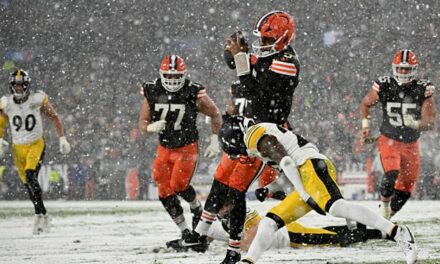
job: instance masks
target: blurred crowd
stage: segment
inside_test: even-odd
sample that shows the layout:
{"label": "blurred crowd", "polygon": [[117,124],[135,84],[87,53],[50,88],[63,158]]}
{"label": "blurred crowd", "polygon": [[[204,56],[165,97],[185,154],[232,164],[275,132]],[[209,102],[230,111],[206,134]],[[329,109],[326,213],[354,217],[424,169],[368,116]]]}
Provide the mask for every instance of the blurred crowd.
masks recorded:
{"label": "blurred crowd", "polygon": [[[72,199],[125,199],[125,181],[130,170],[136,168],[143,181],[151,175],[150,170],[157,142],[156,135],[145,136],[137,128],[139,108],[143,97],[139,94],[141,82],[159,77],[159,63],[164,55],[174,53],[184,57],[189,68],[189,78],[203,84],[220,109],[225,109],[229,86],[236,78],[223,62],[222,54],[224,38],[237,30],[245,32],[250,43],[254,40],[251,34],[253,23],[267,11],[280,9],[288,12],[295,17],[297,36],[293,45],[299,55],[301,64],[300,83],[295,94],[291,120],[294,130],[314,143],[342,169],[349,163],[363,163],[366,158],[375,156],[375,147],[367,146],[361,152],[356,143],[360,124],[358,107],[361,99],[379,76],[391,74],[391,56],[400,48],[411,48],[420,59],[419,76],[431,80],[436,86],[440,85],[440,47],[438,43],[440,24],[438,17],[440,1],[402,1],[398,6],[393,2],[382,0],[345,2],[340,0],[311,2],[303,0],[287,5],[280,3],[231,0],[223,1],[187,1],[179,3],[174,1],[46,1],[35,2],[6,0],[1,3],[0,31],[1,65],[0,81],[3,85],[2,94],[8,94],[7,74],[16,67],[22,67],[30,73],[32,80],[32,89],[41,89],[48,93],[50,100],[63,120],[68,138],[74,150],[67,156],[60,156],[54,129],[47,124],[45,137],[47,141],[45,164],[66,164],[69,189],[65,195]],[[422,155],[421,198],[433,196],[432,186],[439,188],[440,147],[437,129],[422,136]],[[218,160],[211,160],[200,157],[197,181],[209,181]],[[208,144],[209,126],[203,116],[198,119],[201,150]],[[3,181],[19,181],[14,174],[10,154],[2,160],[5,170],[2,176]],[[381,114],[378,106],[373,117],[373,127],[377,133]]]}

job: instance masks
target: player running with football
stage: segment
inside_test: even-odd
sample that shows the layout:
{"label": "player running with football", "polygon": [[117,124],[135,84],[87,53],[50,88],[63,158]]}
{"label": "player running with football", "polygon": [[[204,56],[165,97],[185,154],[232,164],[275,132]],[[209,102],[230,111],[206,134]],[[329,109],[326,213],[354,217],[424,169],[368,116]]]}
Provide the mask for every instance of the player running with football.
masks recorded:
{"label": "player running with football", "polygon": [[186,78],[187,72],[185,62],[181,57],[174,55],[166,55],[160,64],[160,78],[152,82],[143,83],[143,93],[145,97],[140,111],[139,126],[143,132],[159,134],[159,143],[153,166],[153,178],[158,187],[159,199],[170,216],[182,233],[182,238],[189,237],[190,231],[184,217],[183,210],[178,197],[179,196],[189,203],[192,214],[193,212],[192,228],[194,228],[199,219],[202,212],[201,203],[197,200],[195,189],[190,184],[196,169],[198,158],[198,141],[199,137],[196,125],[196,119],[199,112],[211,117],[211,141],[205,152],[205,157],[213,157],[219,153],[218,134],[221,124],[221,115],[216,105],[207,94],[205,87]]}
{"label": "player running with football", "polygon": [[362,120],[362,135],[364,139],[370,137],[369,121],[370,117],[370,108],[380,102],[382,106],[382,119],[378,141],[378,147],[382,164],[385,174],[382,181],[380,190],[382,203],[381,207],[383,216],[388,219],[401,209],[408,200],[415,189],[419,178],[420,158],[420,146],[419,142],[420,132],[430,130],[435,127],[436,115],[434,96],[435,87],[430,81],[416,79],[418,60],[413,51],[406,49],[398,51],[394,56],[392,62],[393,76],[382,76],[377,79],[368,93],[363,99],[360,105],[360,113]]}
{"label": "player running with football", "polygon": [[[293,18],[287,13],[280,11],[273,11],[260,18],[255,26],[254,33],[259,39],[252,45],[255,53],[251,54],[247,53],[248,49],[240,33],[226,40],[225,51],[228,66],[235,68],[240,81],[231,85],[231,103],[228,108],[228,112],[253,118],[259,122],[268,121],[282,125],[286,125],[291,110],[293,94],[298,84],[299,78],[299,62],[295,51],[289,44],[295,39],[295,26]],[[260,159],[250,159],[244,155],[233,158],[223,154],[222,160],[217,169],[214,181],[200,221],[190,238],[185,240],[185,245],[192,246],[196,250],[204,251],[207,247],[207,233],[218,212],[226,201],[230,201],[232,205],[231,211],[228,250],[222,264],[235,263],[240,260],[240,244],[246,211],[246,204],[245,195],[248,188],[254,180],[263,174],[268,175],[275,174]]]}
{"label": "player running with football", "polygon": [[43,202],[42,191],[38,181],[38,176],[44,156],[45,148],[45,141],[43,137],[43,127],[42,114],[51,120],[59,137],[60,151],[63,155],[69,153],[71,148],[65,137],[62,122],[53,107],[49,102],[48,95],[41,90],[35,91],[31,91],[31,79],[29,74],[22,69],[18,69],[9,76],[9,88],[12,95],[4,96],[0,99],[0,154],[3,155],[8,144],[4,141],[5,128],[9,120],[11,130],[13,146],[12,147],[15,163],[21,181],[27,190],[30,198],[34,206],[35,212],[32,231],[34,235],[49,231],[50,220]]}

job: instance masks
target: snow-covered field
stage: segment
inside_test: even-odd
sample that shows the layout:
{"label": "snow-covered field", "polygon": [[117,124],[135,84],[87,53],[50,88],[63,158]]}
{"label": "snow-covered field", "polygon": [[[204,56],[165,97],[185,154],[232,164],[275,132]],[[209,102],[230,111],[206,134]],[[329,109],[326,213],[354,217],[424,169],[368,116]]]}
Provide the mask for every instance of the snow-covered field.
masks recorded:
{"label": "snow-covered field", "polygon": [[[144,202],[130,201],[77,202],[53,201],[45,202],[52,217],[52,230],[49,234],[31,235],[32,214],[33,210],[29,201],[0,201],[0,263],[146,263],[150,264],[167,263],[197,264],[220,263],[224,256],[226,247],[223,243],[215,242],[205,254],[191,252],[185,253],[168,252],[159,249],[159,253],[153,253],[169,240],[177,238],[178,232],[159,202],[153,201]],[[313,248],[272,250],[265,253],[259,263],[311,263],[315,264],[330,263],[404,263],[403,253],[394,243],[385,241],[371,241],[346,248]],[[410,201],[404,209],[394,218],[395,222],[408,224],[413,230],[420,248],[419,263],[440,263],[440,201]],[[330,217],[324,217],[311,213],[299,221],[305,224],[319,226],[334,224],[344,224],[343,220]],[[274,202],[249,202],[250,206],[257,209],[262,213],[275,204]],[[376,211],[378,202],[366,201],[360,203]],[[186,206],[186,212],[190,212]]]}

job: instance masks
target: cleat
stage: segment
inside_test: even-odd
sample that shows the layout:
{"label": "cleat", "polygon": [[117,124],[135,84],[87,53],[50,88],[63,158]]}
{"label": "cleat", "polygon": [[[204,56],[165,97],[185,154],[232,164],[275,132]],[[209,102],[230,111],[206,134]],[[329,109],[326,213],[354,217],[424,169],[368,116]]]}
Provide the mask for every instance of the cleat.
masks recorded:
{"label": "cleat", "polygon": [[186,252],[188,251],[188,247],[183,246],[182,243],[183,239],[176,239],[174,240],[173,240],[166,242],[166,246],[167,248],[171,248],[178,252]]}
{"label": "cleat", "polygon": [[184,229],[186,230],[182,231],[181,238],[183,240],[189,239],[191,236],[191,231],[188,229]]}
{"label": "cleat", "polygon": [[241,257],[240,253],[236,251],[230,250],[228,248],[225,259],[219,264],[236,264],[239,260],[240,262]]}
{"label": "cleat", "polygon": [[256,263],[248,259],[244,259],[238,263],[247,264],[254,264]]}
{"label": "cleat", "polygon": [[47,214],[42,217],[43,218],[41,224],[41,228],[42,232],[50,232],[50,223],[51,219]]}
{"label": "cleat", "polygon": [[400,246],[404,253],[406,257],[406,260],[407,264],[412,264],[416,263],[417,259],[417,255],[418,251],[415,239],[413,235],[408,226],[403,225],[397,227],[397,231],[395,236],[394,239],[399,246]]}
{"label": "cleat", "polygon": [[388,201],[389,202],[382,201],[382,204],[380,205],[381,211],[381,213],[384,218],[389,220],[391,217],[391,213],[390,202]]}
{"label": "cleat", "polygon": [[43,221],[43,215],[41,214],[35,214],[33,223],[33,227],[32,232],[34,235],[38,235],[43,231],[42,227]]}
{"label": "cleat", "polygon": [[192,249],[193,251],[203,253],[208,249],[209,245],[209,244],[207,241],[207,237],[204,235],[200,236],[198,233],[193,231],[190,236],[186,239],[182,241],[182,246],[188,247]]}
{"label": "cleat", "polygon": [[203,210],[202,206],[200,204],[199,206],[193,209],[190,209],[190,210],[193,215],[192,222],[192,226],[193,230],[195,229],[197,225],[200,220]]}

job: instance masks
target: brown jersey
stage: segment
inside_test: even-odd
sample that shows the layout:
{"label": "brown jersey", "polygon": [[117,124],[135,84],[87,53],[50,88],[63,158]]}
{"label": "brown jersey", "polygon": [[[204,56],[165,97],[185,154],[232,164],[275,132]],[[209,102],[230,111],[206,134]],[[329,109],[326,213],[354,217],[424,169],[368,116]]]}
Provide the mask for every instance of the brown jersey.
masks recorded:
{"label": "brown jersey", "polygon": [[403,85],[399,85],[393,77],[388,76],[384,76],[377,79],[374,83],[372,88],[378,92],[380,103],[381,101],[383,111],[382,122],[380,129],[381,134],[398,141],[405,142],[415,142],[420,136],[420,132],[404,125],[403,119],[403,115],[408,114],[413,115],[416,120],[421,120],[421,108],[424,101],[433,95],[433,90],[426,87],[432,87],[430,82],[426,80],[414,80],[407,84]]}
{"label": "brown jersey", "polygon": [[170,148],[176,148],[184,146],[194,142],[198,140],[198,132],[196,126],[196,120],[198,112],[196,104],[197,98],[206,94],[205,88],[199,84],[186,80],[184,86],[179,90],[175,92],[168,92],[162,85],[160,79],[151,82],[147,82],[143,84],[144,95],[148,101],[151,113],[151,118],[152,122],[163,120],[167,121],[165,129],[159,134],[160,144],[165,147]]}

